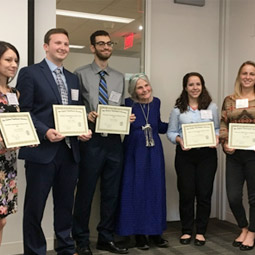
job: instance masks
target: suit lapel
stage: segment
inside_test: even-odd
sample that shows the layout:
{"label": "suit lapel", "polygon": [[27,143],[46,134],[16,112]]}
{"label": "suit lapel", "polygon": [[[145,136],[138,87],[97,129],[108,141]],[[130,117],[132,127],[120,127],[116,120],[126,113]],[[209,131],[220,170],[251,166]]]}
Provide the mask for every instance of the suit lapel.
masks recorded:
{"label": "suit lapel", "polygon": [[48,83],[50,86],[53,92],[58,100],[59,104],[62,104],[62,102],[60,94],[58,90],[57,85],[53,76],[45,60],[43,60],[40,64],[40,65],[42,72],[48,81]]}

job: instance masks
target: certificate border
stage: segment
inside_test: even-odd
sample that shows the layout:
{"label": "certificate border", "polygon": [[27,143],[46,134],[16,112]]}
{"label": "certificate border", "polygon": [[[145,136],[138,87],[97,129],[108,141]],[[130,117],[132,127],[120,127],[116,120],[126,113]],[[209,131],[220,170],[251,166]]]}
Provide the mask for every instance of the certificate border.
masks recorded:
{"label": "certificate border", "polygon": [[236,126],[251,127],[249,126],[254,125],[254,127],[255,127],[254,123],[246,124],[248,123],[229,123],[229,129],[228,144],[229,148],[237,149],[248,150],[255,150],[255,144],[252,146],[247,146],[233,145],[232,139],[233,133],[233,128]]}
{"label": "certificate border", "polygon": [[[96,121],[96,125],[95,132],[98,133],[118,134],[129,134],[130,128],[130,116],[132,112],[132,108],[130,107],[120,106],[104,105],[100,104],[99,103],[97,112],[99,116]],[[103,108],[110,108],[114,109],[118,108],[122,110],[127,111],[127,113],[126,126],[124,131],[120,130],[112,129],[104,129],[100,128],[100,120],[101,122],[100,115]]]}
{"label": "certificate border", "polygon": [[[203,147],[216,146],[216,138],[215,131],[214,122],[200,122],[198,123],[182,124],[183,139],[184,143],[184,147],[187,148],[199,148]],[[187,139],[186,128],[190,127],[191,126],[202,126],[204,125],[210,125],[211,127],[211,131],[212,131],[211,135],[213,140],[213,142],[209,143],[192,144],[187,144]]]}
{"label": "certificate border", "polygon": [[[63,135],[66,136],[77,136],[85,134],[88,134],[89,130],[88,129],[88,123],[87,118],[86,109],[84,105],[53,105],[53,112],[55,125],[55,129]],[[82,110],[83,114],[84,129],[84,133],[83,131],[76,132],[72,131],[68,132],[60,132],[59,129],[59,123],[58,110],[69,109],[67,108],[72,109],[78,109]]]}
{"label": "certificate border", "polygon": [[[15,112],[11,113],[1,113],[0,116],[0,127],[1,131],[4,141],[6,148],[22,147],[23,146],[33,145],[40,144],[40,142],[32,120],[29,112]],[[29,122],[33,137],[33,139],[31,140],[26,140],[22,142],[16,142],[14,143],[10,142],[7,136],[6,131],[5,125],[3,124],[3,120],[7,118],[22,118],[20,117],[25,118],[23,117],[27,118],[28,122]]]}

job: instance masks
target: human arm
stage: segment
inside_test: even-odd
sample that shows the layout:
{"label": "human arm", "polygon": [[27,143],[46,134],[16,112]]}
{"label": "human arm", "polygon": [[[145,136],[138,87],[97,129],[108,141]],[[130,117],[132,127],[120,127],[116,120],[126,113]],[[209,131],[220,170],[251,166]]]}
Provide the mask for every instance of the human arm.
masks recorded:
{"label": "human arm", "polygon": [[46,133],[50,127],[43,122],[38,119],[36,115],[36,113],[40,114],[45,110],[45,106],[47,103],[46,101],[43,106],[38,106],[40,105],[35,102],[35,97],[37,96],[38,97],[38,101],[43,99],[42,98],[42,94],[41,96],[40,93],[36,94],[37,93],[35,87],[39,81],[34,78],[33,71],[26,67],[27,68],[22,68],[19,73],[17,84],[16,88],[17,88],[20,94],[19,100],[20,110],[23,112],[29,112],[33,121],[35,127],[39,138],[41,140],[45,139],[46,135]]}
{"label": "human arm", "polygon": [[233,154],[235,151],[235,149],[231,148],[228,147],[228,127],[230,122],[228,116],[228,109],[227,105],[230,100],[230,97],[226,97],[228,98],[225,98],[222,106],[221,115],[220,126],[219,139],[222,146],[224,152],[228,154]]}

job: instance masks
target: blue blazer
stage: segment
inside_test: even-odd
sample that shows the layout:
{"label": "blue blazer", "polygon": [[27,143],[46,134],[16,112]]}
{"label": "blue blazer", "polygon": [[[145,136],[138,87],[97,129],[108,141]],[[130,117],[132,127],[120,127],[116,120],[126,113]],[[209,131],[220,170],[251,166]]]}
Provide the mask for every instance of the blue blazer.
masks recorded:
{"label": "blue blazer", "polygon": [[[49,128],[53,128],[55,129],[52,104],[62,104],[60,95],[54,78],[45,60],[41,62],[21,69],[18,76],[16,87],[20,93],[19,103],[21,111],[30,113],[40,141],[40,145],[34,148],[28,147],[22,147],[19,152],[19,158],[32,162],[42,164],[49,164],[54,158],[60,145],[60,142],[52,143],[44,137]],[[68,88],[69,104],[72,105],[80,105],[81,103],[80,99],[74,102],[71,98],[71,89],[75,89],[79,90],[79,82],[77,76],[65,69],[63,70]],[[80,159],[78,140],[77,137],[71,137],[71,144],[74,161],[78,163]]]}

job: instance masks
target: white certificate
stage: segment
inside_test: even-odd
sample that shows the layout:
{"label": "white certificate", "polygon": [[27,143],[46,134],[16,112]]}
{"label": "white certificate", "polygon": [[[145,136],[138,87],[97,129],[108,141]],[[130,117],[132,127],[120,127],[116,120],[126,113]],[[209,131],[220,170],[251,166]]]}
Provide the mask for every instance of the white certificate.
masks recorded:
{"label": "white certificate", "polygon": [[255,124],[248,124],[234,123],[230,123],[229,126],[229,132],[228,145],[230,148],[248,150],[255,150]]}
{"label": "white certificate", "polygon": [[16,112],[14,113],[1,113],[0,116],[0,126],[1,132],[6,148],[20,147],[23,146],[35,145],[40,143],[36,132],[30,115],[28,112]]}
{"label": "white certificate", "polygon": [[98,107],[98,116],[96,122],[96,128],[95,132],[98,133],[121,134],[129,134],[130,127],[130,123],[131,107],[113,106],[107,105],[103,105],[99,104]]}
{"label": "white certificate", "polygon": [[184,146],[186,148],[196,148],[205,147],[216,146],[216,138],[215,134],[214,123],[212,122],[199,122],[201,123],[183,124],[182,123],[182,127]]}
{"label": "white certificate", "polygon": [[60,133],[65,136],[77,136],[85,134],[88,134],[88,127],[86,111],[85,106],[79,105],[53,105],[53,109],[55,125],[55,129]]}

